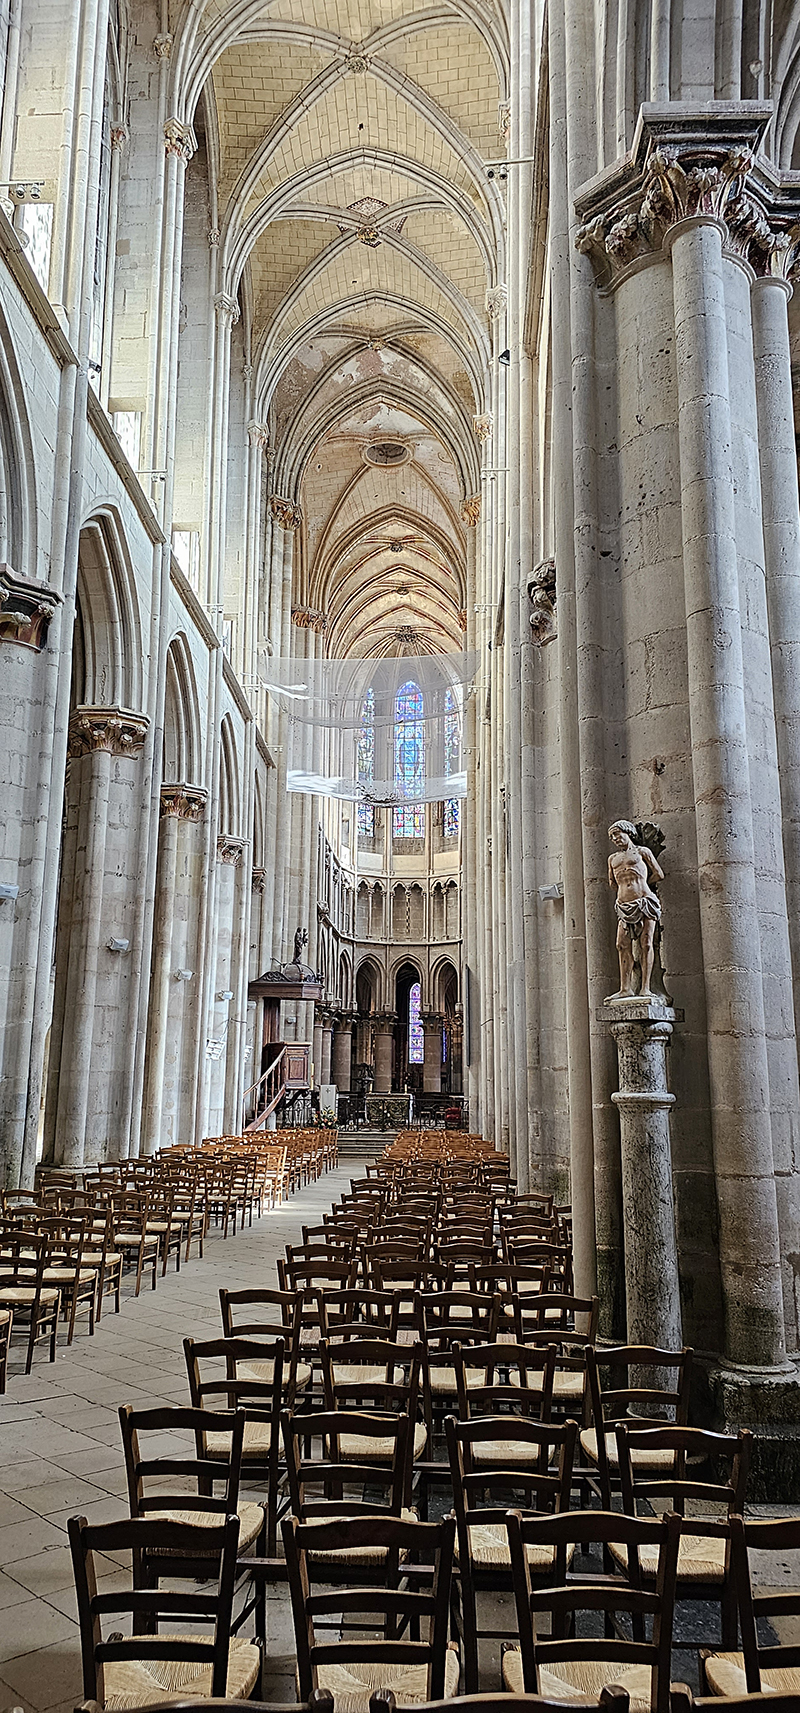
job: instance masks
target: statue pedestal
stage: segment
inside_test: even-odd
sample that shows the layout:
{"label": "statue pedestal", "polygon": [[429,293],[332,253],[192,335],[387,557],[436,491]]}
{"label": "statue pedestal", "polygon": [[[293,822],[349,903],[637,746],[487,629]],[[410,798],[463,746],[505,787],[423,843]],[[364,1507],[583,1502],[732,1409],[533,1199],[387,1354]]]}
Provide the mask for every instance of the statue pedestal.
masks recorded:
{"label": "statue pedestal", "polygon": [[670,1141],[670,1111],[675,1099],[667,1087],[666,1053],[674,1022],[683,1016],[665,1002],[655,997],[650,999],[607,1000],[597,1017],[609,1026],[617,1047],[620,1089],[610,1097],[619,1111],[620,1126],[628,1343],[653,1345],[674,1350],[682,1346],[682,1335]]}

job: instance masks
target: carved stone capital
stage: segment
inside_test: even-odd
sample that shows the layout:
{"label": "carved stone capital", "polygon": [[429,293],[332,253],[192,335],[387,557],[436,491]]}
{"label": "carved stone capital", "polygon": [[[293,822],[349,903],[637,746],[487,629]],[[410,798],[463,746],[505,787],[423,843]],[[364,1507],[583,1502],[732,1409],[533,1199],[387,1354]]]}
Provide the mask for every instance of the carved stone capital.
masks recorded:
{"label": "carved stone capital", "polygon": [[470,528],[476,528],[479,522],[481,511],[481,493],[467,497],[463,504],[461,514],[463,522]]}
{"label": "carved stone capital", "polygon": [[251,875],[251,880],[252,890],[255,892],[263,893],[266,886],[267,872],[264,867],[253,867]]}
{"label": "carved stone capital", "polygon": [[369,69],[370,61],[363,49],[362,44],[354,42],[344,61],[344,70],[352,74],[365,74]]}
{"label": "carved stone capital", "polygon": [[217,860],[225,865],[237,868],[241,866],[246,841],[226,835],[220,835],[217,839]]}
{"label": "carved stone capital", "polygon": [[45,584],[18,577],[7,563],[0,566],[0,642],[7,641],[41,652],[45,645],[50,621],[62,599],[61,595]]}
{"label": "carved stone capital", "polygon": [[327,631],[329,620],[324,612],[307,607],[292,608],[291,618],[294,625],[302,629],[309,629],[319,634]]}
{"label": "carved stone capital", "polygon": [[269,449],[269,426],[252,419],[247,425],[248,436],[251,447],[258,448],[265,454]]}
{"label": "carved stone capital", "polygon": [[270,499],[270,508],[272,517],[284,531],[295,531],[301,527],[302,515],[300,506],[289,499],[273,494]]}
{"label": "carved stone capital", "polygon": [[191,159],[196,150],[196,140],[192,127],[184,123],[175,117],[170,117],[164,123],[163,128],[165,151],[168,156],[172,155],[186,163]]}
{"label": "carved stone capital", "polygon": [[458,609],[457,618],[458,625],[462,632],[466,632],[467,628],[468,618],[466,606]]}
{"label": "carved stone capital", "polygon": [[69,731],[69,758],[76,758],[100,751],[106,751],[117,758],[135,756],[141,753],[150,721],[147,715],[113,707],[83,706],[77,708],[72,715]]}
{"label": "carved stone capital", "polygon": [[506,284],[499,284],[486,291],[485,304],[486,312],[490,322],[499,321],[505,315],[508,298],[508,289]]}
{"label": "carved stone capital", "polygon": [[208,231],[208,243],[210,248],[214,249],[219,247],[221,236],[220,228],[217,226],[209,226]]}
{"label": "carved stone capital", "polygon": [[154,56],[158,61],[170,60],[173,43],[173,34],[166,32],[157,35],[154,39],[152,46]]}
{"label": "carved stone capital", "polygon": [[228,293],[220,292],[214,297],[214,305],[216,316],[220,321],[228,320],[231,326],[235,326],[239,322],[240,314],[237,300]]}
{"label": "carved stone capital", "polygon": [[112,150],[117,151],[121,151],[126,145],[129,140],[129,131],[127,126],[124,122],[120,122],[110,127],[109,137]]}
{"label": "carved stone capital", "polygon": [[[770,111],[753,103],[721,104],[716,116],[675,105],[663,109],[647,103],[642,109],[632,153],[620,166],[600,176],[576,198],[576,210],[582,222],[575,235],[576,249],[590,257],[600,286],[612,287],[632,265],[668,246],[668,235],[684,220],[704,218],[722,223],[727,251],[749,262],[759,272],[771,272],[778,241],[768,214],[756,151]],[[797,256],[790,240],[784,247],[791,252],[788,265],[793,266]]]}
{"label": "carved stone capital", "polygon": [[160,817],[165,818],[174,818],[198,823],[202,821],[208,794],[205,789],[184,784],[164,784],[160,791]]}
{"label": "carved stone capital", "polygon": [[473,428],[477,439],[482,446],[486,445],[492,437],[493,429],[493,417],[491,413],[485,413],[473,416]]}
{"label": "carved stone capital", "polygon": [[556,599],[556,561],[551,558],[541,564],[536,568],[528,582],[528,592],[532,607],[530,623],[533,642],[538,646],[543,646],[556,639],[558,633],[555,607]]}

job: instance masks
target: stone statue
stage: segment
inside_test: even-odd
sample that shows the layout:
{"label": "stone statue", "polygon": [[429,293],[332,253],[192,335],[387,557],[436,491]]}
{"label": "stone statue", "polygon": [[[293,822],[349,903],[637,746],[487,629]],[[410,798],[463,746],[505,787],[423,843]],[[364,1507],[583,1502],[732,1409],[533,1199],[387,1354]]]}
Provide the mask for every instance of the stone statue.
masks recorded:
{"label": "stone statue", "polygon": [[[661,922],[661,902],[649,882],[664,879],[663,872],[651,849],[638,841],[637,828],[630,821],[618,820],[607,829],[614,848],[608,860],[608,881],[617,888],[615,908],[618,921],[616,941],[620,973],[620,990],[610,999],[618,1001],[635,998],[650,998],[655,951],[656,932]],[[634,966],[639,963],[641,977],[639,993],[633,992]]]}
{"label": "stone statue", "polygon": [[302,953],[308,941],[308,934],[306,929],[298,927],[295,932],[293,948],[292,961],[295,965],[301,962]]}

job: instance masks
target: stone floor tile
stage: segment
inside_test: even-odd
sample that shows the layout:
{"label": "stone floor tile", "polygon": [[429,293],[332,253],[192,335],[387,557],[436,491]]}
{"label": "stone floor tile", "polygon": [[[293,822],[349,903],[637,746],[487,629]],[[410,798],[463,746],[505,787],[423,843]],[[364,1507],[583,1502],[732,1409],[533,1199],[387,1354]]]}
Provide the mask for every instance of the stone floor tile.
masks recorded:
{"label": "stone floor tile", "polygon": [[34,1597],[5,1611],[0,1608],[0,1662],[5,1663],[20,1656],[75,1636],[77,1632],[75,1621],[48,1603]]}
{"label": "stone floor tile", "polygon": [[71,1554],[63,1531],[57,1531],[59,1545],[41,1553],[5,1563],[6,1574],[13,1580],[42,1599],[46,1599],[51,1592],[72,1586],[74,1581]]}
{"label": "stone floor tile", "polygon": [[[71,1515],[78,1510],[82,1512],[85,1506],[106,1496],[104,1490],[75,1475],[62,1474],[61,1479],[55,1479],[39,1486],[24,1489],[24,1504],[41,1517],[52,1518],[54,1514],[68,1508]],[[0,1509],[0,1522],[3,1513]]]}
{"label": "stone floor tile", "polygon": [[3,1662],[3,1678],[21,1700],[27,1713],[45,1713],[68,1700],[74,1706],[82,1697],[82,1676],[80,1650],[77,1627],[70,1625],[70,1636],[51,1645],[37,1649],[15,1659]]}

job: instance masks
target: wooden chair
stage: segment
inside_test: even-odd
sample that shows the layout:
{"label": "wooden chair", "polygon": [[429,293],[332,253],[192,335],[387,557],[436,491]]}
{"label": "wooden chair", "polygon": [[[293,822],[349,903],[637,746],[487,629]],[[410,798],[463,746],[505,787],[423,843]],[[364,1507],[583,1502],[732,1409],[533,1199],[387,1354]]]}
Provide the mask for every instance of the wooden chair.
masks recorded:
{"label": "wooden chair", "polygon": [[[305,1389],[311,1381],[312,1365],[299,1361],[301,1328],[302,1298],[300,1292],[265,1289],[242,1289],[233,1291],[221,1287],[219,1294],[224,1338],[256,1337],[260,1339],[282,1338],[284,1342],[284,1384],[288,1401],[293,1402],[297,1392]],[[258,1371],[251,1364],[253,1378],[269,1379],[268,1370]],[[245,1319],[240,1318],[239,1311],[245,1311]]]}
{"label": "wooden chair", "polygon": [[796,1621],[800,1611],[800,1587],[754,1590],[750,1573],[749,1550],[771,1553],[800,1552],[800,1518],[744,1521],[735,1515],[730,1518],[731,1552],[742,1644],[741,1652],[725,1650],[701,1653],[705,1682],[717,1698],[767,1692],[771,1707],[780,1696],[800,1697],[800,1643],[790,1638],[760,1641],[758,1631],[759,1620],[766,1620],[774,1636],[777,1628],[769,1622],[776,1618],[792,1618]]}
{"label": "wooden chair", "polygon": [[[82,1657],[84,1697],[104,1707],[162,1702],[183,1691],[205,1700],[212,1696],[247,1700],[260,1680],[261,1654],[257,1643],[230,1636],[239,1523],[234,1515],[211,1529],[188,1523],[132,1519],[91,1527],[83,1517],[70,1517],[67,1524],[75,1578]],[[202,1559],[207,1579],[211,1562],[220,1565],[215,1589],[201,1591],[137,1587],[133,1576],[130,1589],[98,1592],[96,1557],[130,1552],[134,1560],[162,1553],[171,1561]],[[147,1633],[121,1634],[118,1621],[125,1613]],[[212,1632],[209,1637],[185,1632],[185,1624],[206,1625]],[[168,1632],[158,1630],[162,1616],[176,1626]],[[105,1617],[114,1620],[111,1635],[103,1635]]]}
{"label": "wooden chair", "polygon": [[[615,1424],[623,1418],[629,1426],[656,1427],[667,1425],[669,1414],[674,1414],[674,1426],[687,1426],[692,1360],[692,1352],[688,1347],[674,1353],[646,1346],[619,1346],[597,1352],[591,1346],[586,1349],[587,1382],[593,1426],[581,1430],[580,1443],[590,1469],[596,1472],[586,1484],[598,1496],[603,1510],[611,1510],[612,1478],[618,1479],[618,1464]],[[634,1462],[653,1471],[673,1469],[673,1453],[667,1449],[659,1451],[655,1447],[650,1455],[639,1447]],[[599,1370],[601,1366],[609,1371],[609,1388],[601,1387]],[[665,1384],[667,1374],[675,1376],[672,1384]]]}
{"label": "wooden chair", "polygon": [[44,1286],[57,1288],[60,1294],[62,1312],[68,1324],[67,1346],[73,1343],[76,1320],[79,1313],[87,1315],[89,1335],[94,1335],[97,1298],[98,1272],[94,1265],[85,1265],[84,1256],[91,1240],[90,1222],[79,1215],[59,1214],[39,1220],[39,1229],[49,1240],[49,1252],[43,1274]]}
{"label": "wooden chair", "polygon": [[[334,1343],[324,1339],[320,1345],[326,1409],[332,1412],[349,1406],[379,1417],[406,1413],[411,1424],[405,1503],[409,1502],[413,1461],[423,1456],[427,1442],[426,1423],[417,1420],[421,1347],[403,1345],[379,1338],[361,1338]],[[393,1444],[383,1433],[379,1421],[370,1445],[352,1443],[346,1432],[339,1435],[339,1448],[343,1462],[358,1454],[362,1462],[386,1463],[393,1454]]]}
{"label": "wooden chair", "polygon": [[[392,1689],[401,1704],[456,1694],[459,1677],[458,1655],[448,1643],[449,1611],[455,1523],[451,1517],[440,1523],[411,1522],[394,1517],[372,1516],[302,1524],[294,1517],[284,1520],[283,1533],[294,1621],[300,1698],[307,1698],[317,1686],[345,1699],[349,1713],[368,1713],[370,1694],[378,1688]],[[380,1586],[335,1587],[330,1593],[313,1593],[313,1562],[316,1557],[357,1550],[382,1554]],[[356,1620],[360,1634],[357,1638],[321,1639],[320,1619],[334,1618],[337,1632]],[[409,1586],[410,1563],[421,1559],[430,1588]],[[363,1634],[366,1612],[381,1620],[382,1634]],[[424,1626],[428,1633],[420,1639],[411,1639]]]}
{"label": "wooden chair", "polygon": [[[448,1416],[445,1425],[457,1528],[456,1555],[460,1575],[461,1620],[467,1693],[476,1693],[479,1681],[478,1639],[506,1639],[508,1632],[479,1626],[477,1594],[482,1591],[493,1593],[513,1587],[506,1517],[509,1502],[519,1503],[518,1496],[523,1491],[529,1511],[567,1511],[569,1507],[577,1426],[572,1420],[558,1427],[506,1416],[465,1423]],[[528,1553],[532,1579],[552,1578],[555,1565],[555,1548],[547,1547]],[[520,1468],[519,1447],[522,1440],[530,1451],[525,1470]],[[480,1454],[489,1443],[492,1448],[491,1468]],[[555,1469],[551,1468],[554,1452],[557,1460]],[[508,1444],[511,1456],[504,1455]]]}
{"label": "wooden chair", "polygon": [[[558,1694],[562,1684],[570,1692],[596,1696],[609,1681],[629,1691],[634,1707],[651,1709],[651,1713],[669,1713],[670,1667],[680,1520],[674,1513],[646,1521],[604,1511],[567,1512],[554,1517],[524,1517],[516,1510],[506,1515],[521,1648],[503,1655],[503,1680],[510,1692]],[[640,1585],[634,1551],[628,1576],[585,1573],[568,1568],[570,1550],[580,1547],[582,1556],[593,1545],[606,1549],[617,1542],[638,1552],[655,1545],[659,1553],[655,1589],[646,1591]],[[557,1563],[550,1584],[533,1583],[528,1555],[531,1547],[553,1549]],[[624,1613],[632,1620],[651,1618],[652,1640],[633,1640],[612,1631]],[[578,1635],[576,1621],[580,1611],[606,1615],[606,1635]],[[545,1636],[537,1633],[534,1614],[548,1613],[551,1631]]]}
{"label": "wooden chair", "polygon": [[[183,1342],[192,1406],[199,1411],[208,1407],[208,1400],[224,1399],[228,1410],[244,1409],[246,1415],[242,1459],[248,1479],[266,1483],[267,1533],[267,1553],[274,1556],[277,1541],[278,1489],[280,1470],[280,1415],[283,1402],[283,1365],[285,1344],[283,1340],[262,1341],[239,1337],[201,1342],[186,1337]],[[219,1433],[213,1428],[202,1433],[198,1442],[198,1454],[207,1459],[228,1461],[230,1454],[230,1432]]]}
{"label": "wooden chair", "polygon": [[[292,1515],[302,1522],[333,1520],[337,1518],[383,1514],[415,1520],[406,1503],[410,1419],[406,1414],[380,1416],[380,1431],[388,1449],[384,1462],[378,1465],[369,1454],[378,1424],[375,1415],[366,1411],[321,1411],[309,1416],[283,1414],[281,1421]],[[375,1565],[384,1562],[386,1553],[369,1554],[361,1550],[349,1554],[337,1552],[332,1561],[333,1580],[339,1580],[345,1564],[349,1576],[358,1571],[368,1572],[367,1581],[374,1578]],[[303,1448],[320,1438],[320,1455],[303,1455]],[[315,1575],[321,1577],[326,1561],[313,1559]],[[345,1460],[340,1449],[345,1435],[351,1453]],[[383,1489],[383,1504],[375,1496],[376,1488]],[[364,1488],[369,1487],[369,1498],[364,1498]],[[359,1447],[366,1448],[362,1458]]]}
{"label": "wooden chair", "polygon": [[36,1344],[44,1340],[49,1341],[49,1361],[55,1363],[57,1333],[60,1308],[60,1293],[58,1287],[44,1285],[44,1272],[49,1256],[49,1245],[47,1237],[17,1225],[7,1226],[0,1232],[0,1310],[13,1310],[13,1320],[8,1336],[19,1327],[27,1327],[27,1350],[25,1372],[30,1373]]}
{"label": "wooden chair", "polygon": [[418,1336],[422,1347],[421,1377],[424,1412],[431,1446],[434,1439],[434,1430],[441,1422],[448,1404],[454,1404],[458,1396],[456,1370],[452,1353],[455,1344],[459,1343],[462,1348],[495,1344],[500,1310],[499,1296],[459,1290],[418,1293],[415,1307]]}
{"label": "wooden chair", "polygon": [[[232,1700],[212,1697],[198,1701],[169,1698],[170,1713],[334,1713],[333,1697],[322,1691],[313,1691],[308,1703],[267,1703],[250,1700]],[[96,1701],[88,1700],[79,1704],[74,1713],[102,1713],[101,1705]],[[155,1713],[152,1709],[129,1710],[129,1713]],[[626,1713],[626,1709],[620,1707],[617,1713]]]}
{"label": "wooden chair", "polygon": [[135,1296],[139,1295],[145,1266],[150,1268],[152,1289],[156,1290],[160,1245],[158,1234],[148,1230],[150,1201],[148,1195],[133,1191],[125,1191],[111,1196],[115,1251],[121,1251],[123,1259],[122,1268],[124,1274],[126,1263],[135,1268]]}
{"label": "wooden chair", "polygon": [[[724,1435],[690,1427],[636,1428],[618,1422],[616,1438],[623,1511],[636,1517],[642,1508],[660,1510],[666,1505],[684,1518],[687,1502],[691,1507],[691,1518],[682,1527],[677,1570],[677,1598],[719,1602],[722,1647],[735,1649],[737,1637],[737,1603],[731,1568],[730,1516],[743,1514],[752,1448],[752,1433],[742,1429],[738,1435]],[[639,1556],[639,1569],[646,1585],[656,1579],[657,1555],[652,1547]],[[670,1451],[672,1468],[654,1473],[645,1460],[656,1451]],[[628,1555],[614,1543],[609,1550],[613,1559],[625,1568]],[[713,1505],[716,1511],[705,1519],[697,1508],[701,1503]],[[727,1480],[717,1471],[727,1464]],[[715,1475],[711,1476],[703,1466],[711,1464]]]}
{"label": "wooden chair", "polygon": [[[555,1346],[543,1347],[500,1342],[490,1345],[467,1347],[455,1345],[453,1351],[456,1373],[460,1420],[464,1421],[507,1414],[516,1419],[525,1417],[540,1421],[549,1421],[551,1415],[553,1379],[557,1351]],[[491,1440],[472,1451],[476,1463],[491,1464],[493,1449]],[[520,1438],[519,1463],[526,1468],[531,1461],[527,1442]],[[506,1441],[506,1456],[510,1450]]]}
{"label": "wooden chair", "polygon": [[798,1713],[799,1702],[797,1693],[775,1693],[768,1691],[722,1697],[712,1696],[695,1696],[687,1685],[672,1683],[670,1697],[671,1713],[691,1713],[696,1708],[704,1713],[760,1713],[760,1709],[769,1709],[771,1713]]}
{"label": "wooden chair", "polygon": [[588,1425],[589,1403],[585,1350],[596,1341],[599,1319],[599,1300],[596,1295],[588,1299],[548,1291],[535,1295],[516,1295],[513,1305],[515,1331],[517,1343],[557,1344],[558,1352],[553,1381],[553,1404],[558,1411],[580,1419],[582,1425]]}
{"label": "wooden chair", "polygon": [[[238,1504],[246,1416],[244,1410],[214,1412],[204,1409],[165,1406],[144,1410],[122,1405],[119,1410],[131,1516],[202,1524],[203,1528],[220,1527],[227,1516],[238,1514],[240,1525],[238,1555],[264,1544],[266,1521],[264,1505],[257,1503]],[[168,1451],[147,1455],[146,1435],[175,1437]],[[227,1456],[205,1456],[206,1438],[212,1432],[227,1444]],[[186,1574],[200,1576],[203,1569],[180,1572],[162,1567],[160,1575]],[[189,1443],[181,1456],[178,1435],[184,1435]],[[219,1496],[214,1493],[215,1485],[223,1487]]]}

